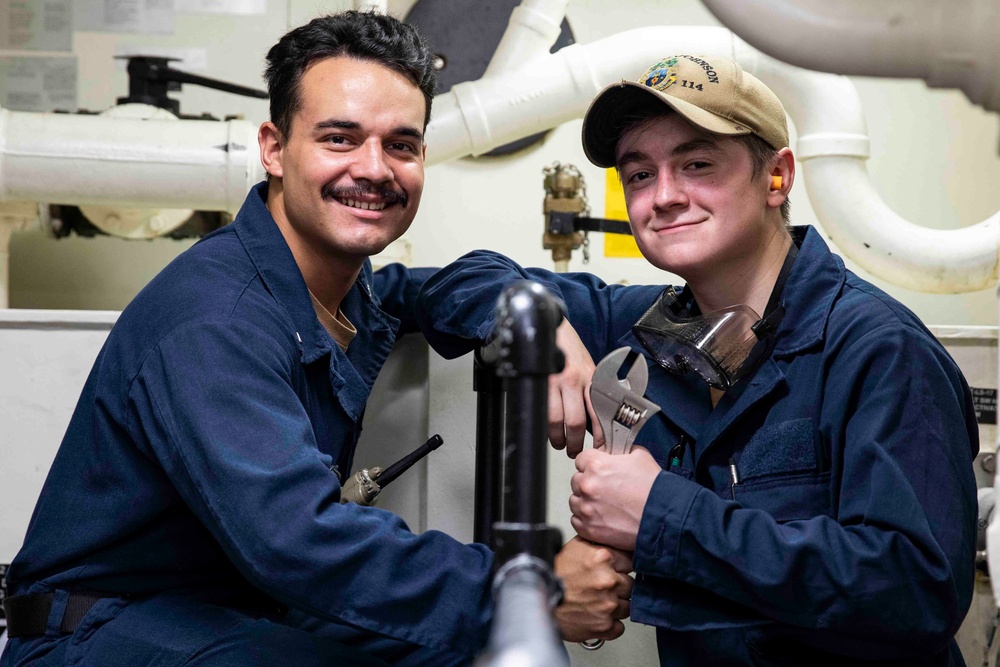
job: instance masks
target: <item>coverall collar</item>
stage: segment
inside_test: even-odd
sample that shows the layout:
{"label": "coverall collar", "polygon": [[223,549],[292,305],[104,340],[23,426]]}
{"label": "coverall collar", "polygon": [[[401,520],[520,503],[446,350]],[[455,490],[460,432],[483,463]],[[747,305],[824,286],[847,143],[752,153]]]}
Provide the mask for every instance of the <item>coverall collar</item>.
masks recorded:
{"label": "coverall collar", "polygon": [[771,356],[778,357],[792,355],[822,343],[824,339],[827,321],[837,297],[846,279],[846,269],[842,260],[831,252],[819,233],[811,226],[792,227],[793,242],[801,248],[787,281],[783,299],[785,304],[786,314],[778,328],[775,348]]}
{"label": "coverall collar", "polygon": [[[672,422],[696,441],[698,457],[734,422],[783,383],[784,376],[774,358],[794,355],[823,342],[828,317],[846,278],[846,270],[842,261],[831,253],[818,232],[810,226],[792,228],[793,241],[799,246],[799,254],[792,268],[783,293],[786,313],[777,330],[775,347],[770,357],[764,360],[754,373],[729,390],[714,411],[711,407],[708,385],[694,374],[680,376],[651,372],[647,394],[659,397],[665,405],[674,406],[664,414]],[[645,349],[630,331],[617,341],[645,357]],[[656,362],[646,359],[652,367],[657,367]]]}
{"label": "coverall collar", "polygon": [[393,346],[400,321],[381,311],[372,289],[374,278],[370,261],[366,260],[353,288],[345,296],[340,308],[359,331],[346,354],[335,345],[316,315],[305,281],[283,236],[266,206],[267,182],[261,182],[252,189],[233,224],[236,232],[266,287],[287,314],[294,327],[303,364],[309,364],[329,354],[332,386],[341,405],[352,420],[359,421],[378,372]]}
{"label": "coverall collar", "polygon": [[252,188],[233,224],[236,232],[265,285],[288,315],[295,329],[303,363],[309,363],[330,352],[333,347],[315,314],[304,279],[284,238],[266,206],[268,183],[262,182]]}

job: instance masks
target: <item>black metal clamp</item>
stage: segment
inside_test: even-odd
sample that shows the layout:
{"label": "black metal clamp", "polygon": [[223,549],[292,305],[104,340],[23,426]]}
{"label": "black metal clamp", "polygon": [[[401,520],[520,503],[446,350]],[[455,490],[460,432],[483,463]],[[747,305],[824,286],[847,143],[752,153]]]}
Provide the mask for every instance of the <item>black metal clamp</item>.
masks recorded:
{"label": "black metal clamp", "polygon": [[117,98],[117,104],[138,103],[159,107],[180,115],[179,100],[168,97],[167,92],[179,90],[182,83],[194,84],[234,94],[262,99],[268,99],[267,92],[178,70],[169,66],[170,62],[180,60],[176,58],[136,55],[123,57],[128,59],[127,69],[129,84],[129,96]]}

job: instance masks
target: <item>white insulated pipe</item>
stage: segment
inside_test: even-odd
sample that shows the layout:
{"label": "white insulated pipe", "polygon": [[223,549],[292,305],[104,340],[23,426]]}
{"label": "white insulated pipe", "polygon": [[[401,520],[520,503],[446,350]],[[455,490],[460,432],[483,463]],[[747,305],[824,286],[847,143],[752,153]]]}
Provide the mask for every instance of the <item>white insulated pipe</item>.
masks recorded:
{"label": "white insulated pipe", "polygon": [[722,27],[680,27],[654,27],[631,30],[584,45],[578,44],[569,45],[553,54],[545,54],[513,71],[474,81],[456,84],[448,92],[435,96],[431,121],[427,129],[428,164],[434,164],[469,155],[481,155],[505,143],[556,127],[564,122],[581,117],[596,94],[607,85],[625,79],[634,79],[659,58],[676,52],[732,54],[733,35]]}
{"label": "white insulated pipe", "polygon": [[180,208],[237,213],[250,187],[264,177],[258,155],[257,128],[245,121],[186,120],[182,121],[124,119],[93,115],[16,112],[2,109],[0,113],[0,201],[21,200],[80,205],[90,204],[140,208]]}
{"label": "white insulated pipe", "polygon": [[872,183],[866,167],[869,139],[860,100],[852,83],[846,77],[815,73],[794,67],[759,53],[737,40],[737,61],[773,89],[782,101],[799,134],[795,152],[811,204],[825,231],[843,253],[877,277],[911,290],[934,293],[960,293],[985,289],[997,281],[1000,247],[1000,212],[975,225],[951,230],[934,229],[911,223],[894,212],[882,199]]}
{"label": "white insulated pipe", "polygon": [[483,76],[488,77],[515,70],[521,66],[531,63],[534,59],[547,54],[559,36],[569,0],[524,0],[512,12],[508,26]]}
{"label": "white insulated pipe", "polygon": [[932,87],[960,88],[970,101],[992,111],[1000,111],[1000,41],[994,36],[1000,21],[1000,0],[843,0],[703,0],[704,4],[721,22],[754,47],[785,62],[813,70],[851,75],[922,78]]}
{"label": "white insulated pipe", "polygon": [[770,86],[783,102],[798,132],[797,153],[809,198],[823,226],[844,253],[875,276],[912,290],[940,293],[975,291],[989,286],[997,280],[1000,227],[997,214],[972,227],[955,230],[928,229],[902,219],[883,202],[871,183],[864,164],[869,155],[869,139],[857,90],[846,77],[807,71],[762,55],[723,27],[647,27],[622,33],[585,45],[576,44],[538,58],[513,72],[459,84],[435,98],[433,119],[427,130],[428,165],[470,155],[480,155],[500,145],[583,116],[591,100],[605,86],[623,79],[633,80],[658,59],[678,52],[731,57]]}
{"label": "white insulated pipe", "polygon": [[360,11],[372,11],[384,14],[388,13],[388,0],[354,0],[353,5],[353,9]]}
{"label": "white insulated pipe", "polygon": [[[591,100],[607,84],[636,77],[657,59],[675,53],[714,54],[732,57],[771,86],[783,101],[800,135],[796,149],[809,197],[821,223],[845,254],[876,276],[914,290],[945,293],[979,290],[996,282],[1000,226],[996,215],[974,226],[956,230],[930,230],[901,219],[884,204],[870,183],[864,163],[868,156],[868,139],[859,100],[852,84],[843,77],[804,71],[762,55],[721,27],[650,27],[624,32],[587,45],[573,44],[553,54],[543,54],[513,71],[458,85],[435,99],[434,119],[428,128],[429,165],[480,153],[582,116]],[[76,115],[24,113],[0,110],[0,201],[21,200],[143,208],[184,208],[237,212],[249,188],[264,177],[256,149],[256,128],[243,121],[168,121]]]}

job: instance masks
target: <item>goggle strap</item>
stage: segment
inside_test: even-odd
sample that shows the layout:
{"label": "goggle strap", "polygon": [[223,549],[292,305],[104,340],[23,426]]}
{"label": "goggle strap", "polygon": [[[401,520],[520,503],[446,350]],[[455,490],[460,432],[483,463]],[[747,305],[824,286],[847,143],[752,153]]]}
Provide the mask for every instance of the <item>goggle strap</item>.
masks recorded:
{"label": "goggle strap", "polygon": [[760,341],[776,330],[785,313],[781,298],[785,284],[789,275],[795,258],[799,249],[793,241],[787,253],[771,294],[762,319],[750,327]]}

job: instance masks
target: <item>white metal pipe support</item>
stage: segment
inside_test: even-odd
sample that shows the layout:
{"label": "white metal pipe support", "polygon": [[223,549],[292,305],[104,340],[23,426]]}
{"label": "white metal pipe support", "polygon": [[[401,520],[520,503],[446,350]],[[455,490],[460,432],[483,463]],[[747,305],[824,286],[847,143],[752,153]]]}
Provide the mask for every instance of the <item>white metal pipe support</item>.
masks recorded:
{"label": "white metal pipe support", "polygon": [[250,187],[264,176],[257,149],[256,128],[242,120],[221,121],[199,120],[176,121],[111,118],[102,116],[17,112],[1,109],[0,114],[0,201],[21,200],[68,204],[105,204],[141,208],[185,208],[236,213]]}
{"label": "white metal pipe support", "polygon": [[515,7],[511,15],[508,26],[483,76],[488,77],[514,70],[540,56],[547,54],[559,36],[569,0],[522,0],[519,6]]}
{"label": "white metal pipe support", "polygon": [[996,67],[1000,50],[994,31],[1000,20],[1000,0],[882,0],[876,3],[865,0],[842,0],[832,3],[825,0],[703,0],[706,7],[725,25],[756,48],[785,62],[814,70],[851,75],[922,78],[932,87],[960,88],[972,102],[992,111],[1000,111],[1000,68]]}
{"label": "white metal pipe support", "polygon": [[773,88],[782,100],[800,136],[796,153],[803,164],[803,178],[817,217],[844,253],[874,275],[907,288],[927,292],[947,293],[980,290],[996,282],[1000,236],[1000,221],[996,215],[972,227],[955,230],[932,230],[906,221],[892,211],[877,194],[865,169],[869,141],[859,98],[853,84],[845,77],[807,71],[762,55],[725,29],[706,27],[653,27],[624,32],[587,45],[576,44],[536,59],[516,72],[459,84],[435,99],[435,116],[428,129],[428,165],[470,155],[480,155],[500,145],[582,116],[593,97],[605,86],[623,79],[633,79],[658,58],[675,53],[731,56]]}

